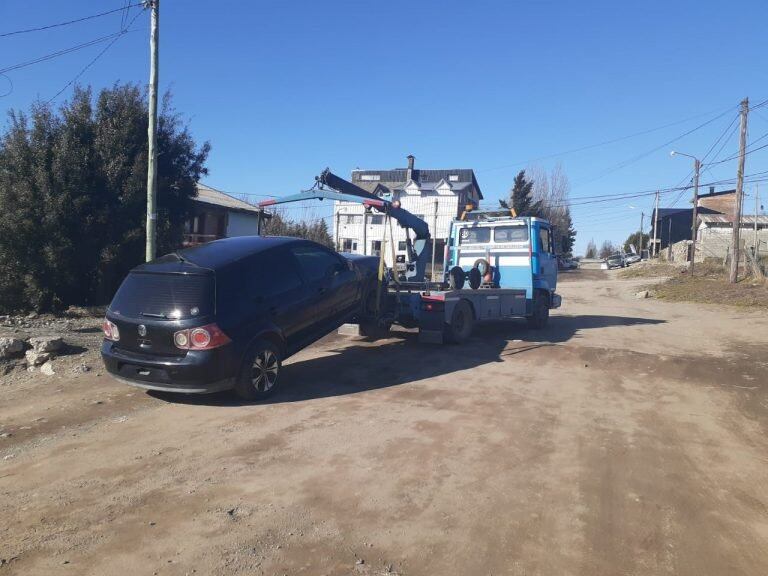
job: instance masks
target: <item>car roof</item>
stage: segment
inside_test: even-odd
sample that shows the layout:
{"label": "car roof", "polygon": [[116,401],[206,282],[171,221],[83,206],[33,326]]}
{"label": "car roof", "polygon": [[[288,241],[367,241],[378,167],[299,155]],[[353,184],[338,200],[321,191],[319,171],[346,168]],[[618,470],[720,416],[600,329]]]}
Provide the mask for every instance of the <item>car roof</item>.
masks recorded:
{"label": "car roof", "polygon": [[183,249],[160,257],[148,263],[140,265],[133,269],[134,272],[167,273],[205,273],[204,271],[219,270],[244,258],[277,247],[287,245],[313,243],[304,239],[288,237],[242,236],[222,239]]}

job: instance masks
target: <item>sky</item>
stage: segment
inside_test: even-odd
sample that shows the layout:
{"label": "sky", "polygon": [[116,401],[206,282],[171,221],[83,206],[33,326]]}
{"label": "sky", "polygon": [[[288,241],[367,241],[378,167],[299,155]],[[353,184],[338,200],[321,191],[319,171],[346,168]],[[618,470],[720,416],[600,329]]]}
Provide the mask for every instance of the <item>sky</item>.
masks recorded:
{"label": "sky", "polygon": [[[212,143],[206,184],[256,201],[304,190],[325,167],[347,178],[354,168],[383,169],[405,166],[408,153],[416,157],[416,168],[473,168],[485,198],[480,207],[494,207],[508,192],[516,172],[533,164],[549,170],[559,163],[571,182],[572,211],[577,231],[576,253],[583,253],[588,240],[622,242],[652,213],[653,191],[688,184],[693,160],[668,154],[673,149],[718,162],[738,153],[738,105],[747,96],[753,106],[768,100],[768,2],[745,0],[737,5],[723,1],[465,1],[237,1],[160,0],[160,90],[171,90],[176,108],[186,118],[196,139]],[[131,28],[85,70],[107,45],[107,41],[0,75],[0,110],[27,109],[36,100],[50,100],[80,73],[78,82],[98,89],[119,82],[147,83],[149,13],[135,7],[97,18],[48,30],[0,37],[0,70],[114,33],[128,22]],[[119,8],[138,0],[0,1],[0,34],[49,25]],[[749,113],[748,142],[758,148],[768,140],[768,104]],[[736,178],[736,159],[707,166],[700,179],[704,185]],[[745,213],[754,212],[755,186],[764,186],[763,203],[768,207],[768,183],[753,175],[746,184]],[[329,217],[331,205],[290,206],[293,218]],[[747,155],[745,174],[768,171],[768,148]],[[663,192],[659,205],[689,207],[691,190]],[[57,106],[72,94],[70,86],[52,101]],[[734,187],[726,181],[717,190]]]}

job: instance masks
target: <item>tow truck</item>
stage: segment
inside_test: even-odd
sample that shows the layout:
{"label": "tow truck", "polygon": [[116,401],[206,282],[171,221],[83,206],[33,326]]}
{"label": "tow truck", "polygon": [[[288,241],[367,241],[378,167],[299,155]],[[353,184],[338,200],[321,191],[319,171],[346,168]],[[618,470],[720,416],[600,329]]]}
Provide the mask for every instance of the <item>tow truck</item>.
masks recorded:
{"label": "tow truck", "polygon": [[[385,216],[377,285],[371,290],[359,321],[361,335],[378,336],[394,324],[419,329],[419,341],[433,343],[462,343],[470,337],[475,323],[526,318],[529,327],[536,329],[546,327],[550,310],[561,306],[561,297],[556,293],[558,266],[553,244],[552,226],[546,220],[534,217],[519,217],[512,211],[503,210],[489,211],[478,210],[473,204],[466,205],[460,217],[452,221],[445,249],[443,279],[427,277],[427,266],[432,258],[433,245],[428,224],[402,207],[398,199],[386,195],[378,196],[326,170],[316,177],[313,188],[293,195],[262,201],[260,207],[315,199],[362,203],[368,210],[375,210]],[[395,220],[406,232],[406,262],[401,271],[396,265],[394,237],[390,238],[393,268],[386,267],[387,229],[391,233],[390,220]]]}

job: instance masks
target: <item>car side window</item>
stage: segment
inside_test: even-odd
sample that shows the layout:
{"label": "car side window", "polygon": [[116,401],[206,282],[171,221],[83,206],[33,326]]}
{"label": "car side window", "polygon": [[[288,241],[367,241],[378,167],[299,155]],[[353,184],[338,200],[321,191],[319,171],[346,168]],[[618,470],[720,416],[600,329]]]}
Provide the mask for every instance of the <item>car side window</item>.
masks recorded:
{"label": "car side window", "polygon": [[549,230],[545,228],[539,228],[539,253],[549,253],[551,250],[550,245],[550,241]]}
{"label": "car side window", "polygon": [[330,276],[335,272],[343,269],[343,263],[337,256],[325,250],[311,246],[304,245],[291,248],[307,281],[312,282],[318,281]]}
{"label": "car side window", "polygon": [[287,293],[300,287],[302,283],[297,267],[290,253],[286,251],[266,253],[255,260],[248,273],[250,281],[250,290],[254,296],[271,297]]}

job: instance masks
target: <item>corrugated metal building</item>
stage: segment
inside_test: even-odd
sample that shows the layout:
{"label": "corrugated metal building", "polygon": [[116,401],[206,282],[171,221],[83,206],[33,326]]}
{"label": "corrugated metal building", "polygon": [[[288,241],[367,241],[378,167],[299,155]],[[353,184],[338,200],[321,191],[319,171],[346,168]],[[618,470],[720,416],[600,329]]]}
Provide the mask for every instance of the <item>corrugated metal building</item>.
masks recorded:
{"label": "corrugated metal building", "polygon": [[[699,225],[697,232],[697,258],[705,258],[709,257],[724,258],[730,249],[733,230],[733,217],[725,214],[706,214],[698,218]],[[740,230],[740,242],[742,247],[752,250],[757,243],[760,253],[764,254],[768,253],[768,216],[743,215],[741,219]],[[757,223],[757,234],[755,234],[755,223]]]}
{"label": "corrugated metal building", "polygon": [[[387,195],[400,201],[403,208],[420,217],[428,223],[432,234],[436,241],[436,263],[442,263],[444,245],[448,237],[450,222],[459,216],[468,202],[478,205],[483,196],[472,169],[415,169],[413,156],[408,156],[408,168],[385,170],[354,170],[351,175],[353,183],[377,195]],[[361,254],[376,255],[380,254],[384,233],[384,216],[376,211],[367,212],[360,203],[334,202],[334,239],[339,250]],[[405,231],[394,221],[392,227],[397,254],[405,254]],[[386,248],[385,258],[388,265],[392,266],[390,249]],[[387,230],[387,243],[390,238]]]}

